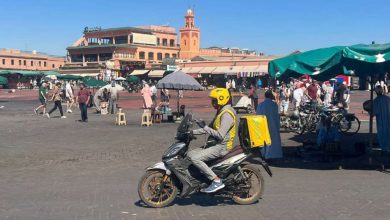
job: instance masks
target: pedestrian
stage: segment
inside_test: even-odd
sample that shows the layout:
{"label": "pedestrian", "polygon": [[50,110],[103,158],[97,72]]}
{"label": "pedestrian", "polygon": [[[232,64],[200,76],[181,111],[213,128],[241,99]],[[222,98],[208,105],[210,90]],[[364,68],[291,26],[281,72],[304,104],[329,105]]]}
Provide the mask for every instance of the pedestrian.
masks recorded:
{"label": "pedestrian", "polygon": [[257,86],[260,90],[262,87],[262,82],[261,78],[258,78],[257,82]]}
{"label": "pedestrian", "polygon": [[296,88],[293,92],[293,96],[294,110],[297,110],[298,108],[301,104],[302,100],[304,96],[305,88],[304,84],[299,84],[299,88]]}
{"label": "pedestrian", "polygon": [[255,85],[253,84],[252,83],[249,91],[249,98],[251,98],[253,104],[253,108],[256,109],[258,105],[258,97],[256,89],[257,91],[257,89]]}
{"label": "pedestrian", "polygon": [[118,91],[116,87],[115,81],[112,81],[111,86],[109,89],[109,107],[108,112],[111,114],[115,114],[116,112],[117,104],[117,100],[118,102],[119,96]]}
{"label": "pedestrian", "polygon": [[73,105],[75,101],[74,100],[74,96],[73,89],[70,83],[71,82],[66,81],[65,84],[65,91],[66,99],[67,113],[72,113],[72,109],[71,111]]}
{"label": "pedestrian", "polygon": [[287,115],[288,110],[289,106],[290,90],[286,85],[287,84],[283,83],[282,84],[280,91],[280,113],[283,115]]}
{"label": "pedestrian", "polygon": [[58,108],[60,112],[61,118],[67,118],[63,114],[62,104],[61,104],[63,96],[61,88],[61,83],[59,82],[57,82],[54,87],[51,99],[49,100],[54,101],[54,107],[47,113],[46,114],[47,117],[50,118],[50,114],[52,113]]}
{"label": "pedestrian", "polygon": [[230,91],[232,86],[231,81],[230,79],[226,81],[225,85],[226,89]]}
{"label": "pedestrian", "polygon": [[324,91],[324,105],[326,106],[330,106],[332,102],[332,98],[334,90],[332,85],[329,82],[325,84]]}
{"label": "pedestrian", "polygon": [[280,126],[280,117],[278,113],[278,105],[273,101],[274,97],[272,92],[273,91],[269,90],[265,92],[265,100],[257,106],[256,115],[265,115],[267,119],[268,127],[270,133],[271,139],[271,145],[266,147],[262,148],[261,152],[265,159],[273,159],[282,158],[283,154],[281,145]]}
{"label": "pedestrian", "polygon": [[236,90],[236,83],[234,79],[232,79],[231,84],[231,88],[234,93]]}
{"label": "pedestrian", "polygon": [[152,98],[151,99],[152,94],[151,90],[149,86],[145,81],[143,84],[143,90],[142,88],[141,93],[143,97],[144,102],[143,104],[143,108],[145,109],[149,109],[151,108],[153,103]]}
{"label": "pedestrian", "polygon": [[84,83],[81,83],[80,85],[80,89],[76,98],[77,102],[79,103],[79,107],[81,114],[81,120],[78,121],[82,122],[88,122],[87,107],[88,104],[90,99],[91,94],[87,88],[86,90]]}
{"label": "pedestrian", "polygon": [[169,103],[169,91],[166,89],[161,89],[160,94],[160,98],[162,103],[166,103],[167,106]]}
{"label": "pedestrian", "polygon": [[157,98],[157,89],[154,83],[150,88],[150,89],[152,96],[151,95],[152,101],[154,106],[156,106]]}
{"label": "pedestrian", "polygon": [[343,107],[344,109],[348,109],[348,104],[350,100],[350,93],[347,87],[345,82],[341,83],[343,84],[340,84],[336,91],[335,98],[336,98],[336,102],[339,107]]}
{"label": "pedestrian", "polygon": [[36,108],[34,110],[35,114],[38,114],[38,110],[42,108],[43,108],[42,114],[46,114],[46,110],[47,96],[48,91],[46,83],[42,83],[38,91],[39,91],[39,100],[41,104]]}
{"label": "pedestrian", "polygon": [[382,87],[378,85],[375,89],[377,96],[374,100],[373,103],[373,115],[376,116],[377,133],[377,137],[379,145],[382,149],[385,152],[390,153],[390,144],[389,140],[390,134],[390,97],[386,96]]}
{"label": "pedestrian", "polygon": [[310,101],[315,102],[317,102],[319,97],[318,94],[318,88],[314,81],[311,81],[310,85],[307,87],[306,94]]}

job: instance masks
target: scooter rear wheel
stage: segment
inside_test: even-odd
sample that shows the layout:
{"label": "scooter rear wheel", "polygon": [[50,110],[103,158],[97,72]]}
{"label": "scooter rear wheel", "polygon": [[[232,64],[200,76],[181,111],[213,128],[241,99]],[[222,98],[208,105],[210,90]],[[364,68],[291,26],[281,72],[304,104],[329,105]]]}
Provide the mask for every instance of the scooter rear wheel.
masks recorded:
{"label": "scooter rear wheel", "polygon": [[147,205],[151,207],[158,208],[165,207],[169,205],[173,202],[177,195],[178,190],[171,178],[161,171],[154,170],[152,171],[147,171],[142,177],[138,185],[138,192],[139,196],[143,202]]}
{"label": "scooter rear wheel", "polygon": [[[243,191],[244,192],[236,193],[232,198],[234,202],[238,204],[245,205],[252,204],[258,201],[261,197],[264,191],[264,180],[260,171],[259,168],[254,165],[250,164],[249,165],[245,165],[242,169],[243,173],[248,177],[247,181],[244,182],[246,183],[239,184]],[[246,188],[245,190],[243,189]]]}

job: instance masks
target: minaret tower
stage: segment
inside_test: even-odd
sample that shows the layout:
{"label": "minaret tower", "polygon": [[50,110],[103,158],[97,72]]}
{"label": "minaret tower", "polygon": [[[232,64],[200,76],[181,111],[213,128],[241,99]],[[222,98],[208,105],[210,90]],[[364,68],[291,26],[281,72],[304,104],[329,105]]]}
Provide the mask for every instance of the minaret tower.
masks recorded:
{"label": "minaret tower", "polygon": [[194,15],[192,10],[188,9],[186,14],[185,17],[185,27],[181,28],[180,31],[180,59],[190,59],[200,54],[200,29],[194,26]]}

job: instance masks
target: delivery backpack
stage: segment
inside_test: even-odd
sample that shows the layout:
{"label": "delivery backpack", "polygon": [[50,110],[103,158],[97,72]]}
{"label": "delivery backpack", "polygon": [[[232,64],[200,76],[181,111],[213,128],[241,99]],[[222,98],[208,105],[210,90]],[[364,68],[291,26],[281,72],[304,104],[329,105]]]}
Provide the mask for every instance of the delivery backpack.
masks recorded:
{"label": "delivery backpack", "polygon": [[260,148],[271,145],[271,139],[267,119],[265,115],[253,115],[249,116],[242,116],[240,119],[238,133],[241,146],[246,150],[250,151],[252,149],[256,148]]}

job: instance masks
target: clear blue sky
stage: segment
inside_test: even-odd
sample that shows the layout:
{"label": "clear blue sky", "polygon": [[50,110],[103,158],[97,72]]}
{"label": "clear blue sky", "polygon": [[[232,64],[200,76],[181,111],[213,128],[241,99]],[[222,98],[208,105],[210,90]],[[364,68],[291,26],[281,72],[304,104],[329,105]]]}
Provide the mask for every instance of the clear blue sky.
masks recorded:
{"label": "clear blue sky", "polygon": [[183,25],[185,12],[188,7],[195,7],[195,24],[201,28],[201,47],[215,46],[248,48],[274,55],[282,55],[297,50],[307,50],[321,47],[337,45],[348,45],[360,43],[371,43],[372,39],[379,43],[390,43],[390,1],[386,0],[257,0],[133,0],[91,0],[87,1],[73,0],[0,0],[0,48],[18,48],[24,50],[35,50],[57,55],[65,55],[67,47],[80,37],[85,26],[99,26],[103,28],[145,25],[149,24],[164,25],[168,24],[178,29]]}

